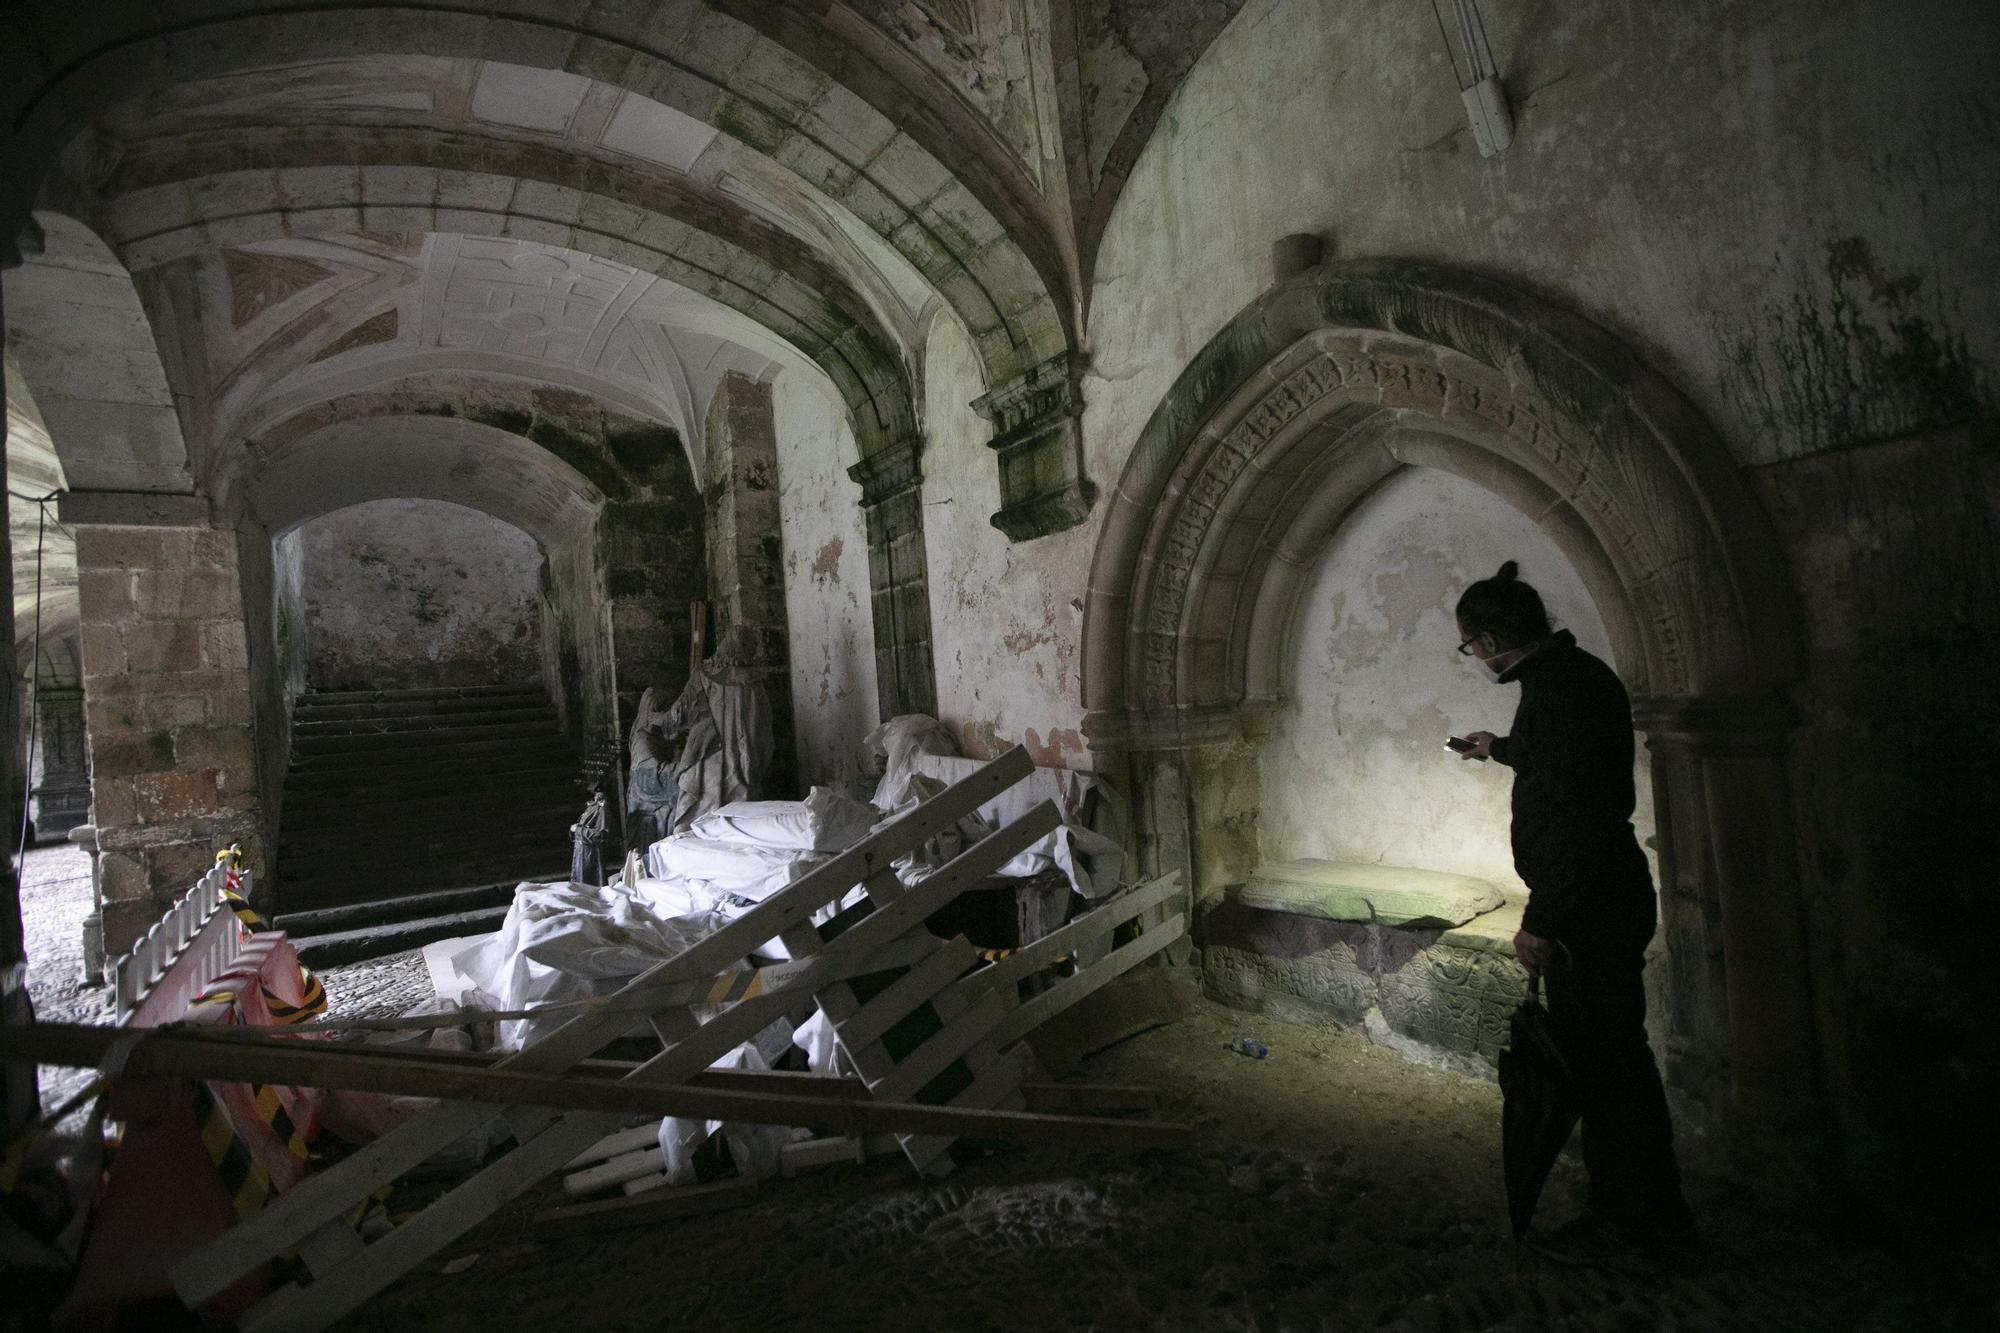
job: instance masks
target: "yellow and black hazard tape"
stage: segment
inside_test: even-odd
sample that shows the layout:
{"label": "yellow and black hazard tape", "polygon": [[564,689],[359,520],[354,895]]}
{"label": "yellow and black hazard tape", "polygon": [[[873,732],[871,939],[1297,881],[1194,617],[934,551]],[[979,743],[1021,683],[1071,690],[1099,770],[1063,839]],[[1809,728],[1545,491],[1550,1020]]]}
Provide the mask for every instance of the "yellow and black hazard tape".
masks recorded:
{"label": "yellow and black hazard tape", "polygon": [[753,969],[731,972],[716,978],[707,995],[701,1002],[713,1005],[738,1002],[759,996],[763,993],[763,977],[761,971]]}
{"label": "yellow and black hazard tape", "polygon": [[290,1026],[309,1022],[323,1015],[329,1006],[324,983],[302,963],[300,969],[303,993],[296,1005],[282,1000],[269,987],[260,985],[267,1010],[273,1023]]}
{"label": "yellow and black hazard tape", "polygon": [[271,929],[264,918],[252,908],[247,899],[229,888],[222,888],[219,893],[222,903],[230,909],[241,923],[253,933],[265,931]]}
{"label": "yellow and black hazard tape", "polygon": [[260,1213],[270,1194],[270,1181],[265,1168],[241,1141],[224,1106],[215,1098],[205,1082],[196,1079],[193,1084],[193,1111],[201,1139],[240,1220],[249,1220]]}

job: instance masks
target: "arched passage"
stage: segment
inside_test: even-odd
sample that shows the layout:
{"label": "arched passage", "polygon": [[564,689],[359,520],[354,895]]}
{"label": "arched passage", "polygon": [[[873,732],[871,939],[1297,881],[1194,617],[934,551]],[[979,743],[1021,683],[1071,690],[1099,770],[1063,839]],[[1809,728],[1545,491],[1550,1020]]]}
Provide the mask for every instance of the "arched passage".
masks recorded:
{"label": "arched passage", "polygon": [[1323,266],[1281,283],[1225,326],[1184,371],[1145,427],[1110,503],[1091,570],[1082,673],[1091,746],[1125,766],[1134,788],[1141,857],[1151,869],[1184,868],[1200,895],[1242,880],[1255,863],[1254,810],[1241,810],[1241,792],[1255,790],[1253,739],[1285,686],[1282,648],[1313,553],[1369,489],[1403,466],[1437,467],[1480,484],[1533,518],[1571,559],[1602,614],[1652,752],[1661,822],[1664,925],[1675,963],[1670,1073],[1704,1093],[1724,1077],[1747,1124],[1772,1128],[1816,1112],[1815,1014],[1806,969],[1783,751],[1789,716],[1782,690],[1801,673],[1799,622],[1771,530],[1713,432],[1676,392],[1601,328],[1497,282],[1419,264],[1385,260]]}

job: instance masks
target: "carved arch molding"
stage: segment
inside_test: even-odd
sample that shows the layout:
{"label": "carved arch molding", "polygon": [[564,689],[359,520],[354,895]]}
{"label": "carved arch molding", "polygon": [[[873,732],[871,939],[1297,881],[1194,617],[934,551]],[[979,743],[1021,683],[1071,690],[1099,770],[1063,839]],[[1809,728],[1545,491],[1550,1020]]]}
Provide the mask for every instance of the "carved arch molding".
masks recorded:
{"label": "carved arch molding", "polygon": [[1092,566],[1084,629],[1085,730],[1093,749],[1129,780],[1140,861],[1148,871],[1182,870],[1198,895],[1216,893],[1254,869],[1255,845],[1204,811],[1224,811],[1255,786],[1253,739],[1284,690],[1284,649],[1306,574],[1347,511],[1401,466],[1436,466],[1482,484],[1535,519],[1573,559],[1606,621],[1651,751],[1661,829],[1663,928],[1670,954],[1670,1073],[1762,1140],[1815,1133],[1821,1101],[1818,1049],[1833,1034],[1810,984],[1784,748],[1792,711],[1784,690],[1803,673],[1803,633],[1786,565],[1772,529],[1720,439],[1688,401],[1603,328],[1518,289],[1475,275],[1402,260],[1327,264],[1278,284],[1224,327],[1184,370],[1144,427],[1109,505]]}

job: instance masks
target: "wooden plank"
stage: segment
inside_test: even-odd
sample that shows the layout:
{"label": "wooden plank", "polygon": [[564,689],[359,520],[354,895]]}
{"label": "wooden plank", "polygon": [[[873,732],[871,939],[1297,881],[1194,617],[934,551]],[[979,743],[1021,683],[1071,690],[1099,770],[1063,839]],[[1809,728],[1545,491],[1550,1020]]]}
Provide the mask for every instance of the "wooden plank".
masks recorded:
{"label": "wooden plank", "polygon": [[1062,959],[1083,941],[1111,931],[1170,898],[1179,888],[1179,875],[1177,871],[1095,907],[1047,936],[982,969],[972,980],[978,984],[994,986],[1021,979]]}
{"label": "wooden plank", "polygon": [[550,1239],[652,1223],[742,1206],[754,1200],[757,1190],[756,1181],[734,1177],[702,1184],[651,1189],[634,1196],[560,1206],[539,1212],[534,1219],[535,1234]]}
{"label": "wooden plank", "polygon": [[1003,1046],[1018,1041],[1053,1016],[1067,1009],[1131,968],[1160,952],[1185,932],[1185,916],[1176,915],[1162,926],[1149,929],[1142,935],[1116,949],[1103,960],[1072,977],[1065,979],[1025,1003],[998,1028],[994,1039]]}
{"label": "wooden plank", "polygon": [[[952,1102],[953,1107],[974,1110],[986,1110],[1004,1105],[1011,1100],[1020,1106],[1020,1087],[1033,1065],[1033,1053],[1024,1048],[1018,1046],[1000,1057]],[[955,1139],[949,1136],[922,1135],[903,1137],[902,1143],[906,1156],[920,1172],[929,1173],[931,1167],[945,1156]]]}
{"label": "wooden plank", "polygon": [[563,1183],[564,1192],[574,1197],[596,1193],[651,1175],[660,1173],[664,1164],[664,1157],[658,1145],[656,1126],[654,1142],[649,1147],[635,1149],[594,1164],[587,1168],[565,1176]]}
{"label": "wooden plank", "polygon": [[850,1051],[870,1046],[912,1010],[957,980],[976,960],[976,952],[964,936],[957,936],[859,1007],[843,1021],[833,1023],[838,1037]]}
{"label": "wooden plank", "polygon": [[[207,1249],[189,1257],[173,1272],[177,1288],[192,1305],[201,1303],[378,1189],[492,1118],[498,1107],[449,1099],[446,1104],[393,1130],[322,1175],[310,1176],[250,1222],[231,1230]],[[906,957],[908,948],[897,940],[942,900],[949,886],[942,883],[926,895],[914,895],[874,914],[840,937],[834,948],[807,961],[829,975],[866,958],[872,966],[880,951]],[[738,1034],[689,1068],[681,1065],[678,1045],[630,1071],[626,1079],[661,1080],[665,1061],[673,1060],[671,1081],[682,1081],[761,1028],[791,1005],[791,989],[742,1001],[699,1030],[706,1050],[717,1032],[728,1030]],[[547,1055],[549,1046],[593,1019],[572,1021],[528,1049],[477,1072],[506,1075],[521,1072],[523,1065],[563,1067]],[[1008,847],[1033,841],[1028,828],[1003,838],[997,833],[966,853],[975,870],[989,859],[999,865],[1016,853]],[[605,1026],[605,1040],[621,1033],[628,1016],[593,1020]],[[823,984],[810,969],[797,973],[794,984],[804,992]],[[536,1097],[506,1099],[575,1106],[575,1102],[549,1101],[546,1089]],[[259,1081],[328,1086],[312,1080],[277,1077]],[[650,1114],[664,1115],[684,1112],[638,1107]],[[754,1012],[762,1019],[745,1029],[745,1017]],[[697,1109],[686,1114],[720,1119]],[[257,1050],[246,1042],[237,1044],[237,1050]],[[476,1095],[435,1092],[447,1098]],[[370,1090],[397,1090],[377,1083]],[[544,1056],[524,1063],[520,1056]]]}
{"label": "wooden plank", "polygon": [[457,1239],[519,1193],[555,1170],[584,1143],[617,1124],[616,1116],[569,1116],[500,1158],[332,1271],[317,1278],[310,1286],[288,1285],[272,1292],[238,1320],[244,1333],[316,1333],[352,1311],[416,1265]]}
{"label": "wooden plank", "polygon": [[[265,1299],[241,1321],[245,1329],[321,1329],[350,1312],[418,1264],[477,1225],[513,1197],[561,1167],[562,1163],[624,1122],[625,1117],[601,1114],[569,1115],[484,1168],[342,1266],[304,1289],[289,1285]],[[685,1041],[650,1062],[652,1076],[663,1081],[649,1090],[661,1093],[683,1092],[673,1082],[706,1066],[725,1051],[757,1032],[788,1004],[785,996],[765,995],[738,1004],[702,1026]],[[623,1079],[608,1081],[610,1087],[644,1093],[647,1065]],[[498,1068],[485,1071],[459,1070],[460,1077],[470,1074],[508,1076]],[[198,1253],[172,1272],[178,1288],[183,1268],[204,1256]],[[653,1108],[626,1106],[623,1110],[664,1115]],[[551,1076],[550,1083],[571,1084],[574,1080]],[[223,1243],[246,1229],[240,1228],[224,1236]]]}
{"label": "wooden plank", "polygon": [[658,1126],[654,1123],[647,1123],[614,1133],[598,1141],[565,1164],[565,1170],[576,1170],[599,1162],[606,1161],[638,1151],[649,1145],[657,1145]]}
{"label": "wooden plank", "polygon": [[895,1064],[893,1073],[870,1088],[876,1098],[886,1101],[905,1101],[964,1055],[969,1047],[995,1029],[1007,1015],[1007,1007],[1002,996],[988,994],[980,998],[967,1013],[950,1020],[915,1051]]}
{"label": "wooden plank", "polygon": [[[1025,750],[1017,748],[886,826],[713,935],[637,977],[623,993],[714,974],[824,906],[1033,771]],[[324,1175],[308,1179],[253,1221],[175,1268],[176,1286],[196,1304],[315,1229],[321,1223],[490,1118],[492,1106],[449,1103],[394,1130]],[[627,1015],[584,1013],[494,1067],[492,1071],[522,1074],[559,1071],[588,1056],[627,1027]],[[526,1144],[426,1211],[440,1220],[412,1233],[413,1221],[397,1232],[434,1249],[484,1216],[527,1183],[504,1171],[490,1177],[504,1193],[497,1202],[483,1181],[508,1162],[533,1156],[520,1169],[540,1162]],[[349,1266],[352,1275],[315,1285],[326,1297],[309,1302],[317,1313],[346,1311],[429,1252],[418,1245],[396,1247],[392,1256],[377,1244]],[[629,1073],[628,1080],[684,1079],[709,1060],[681,1069],[678,1046]],[[993,850],[1012,843],[1042,809],[957,857],[950,869],[980,865]],[[534,1140],[538,1143],[560,1140],[571,1156],[604,1132],[561,1134],[559,1126]],[[295,1291],[265,1303],[298,1319],[302,1313]],[[724,1018],[762,1007],[762,999],[739,1005]],[[869,919],[849,935],[891,924]],[[1045,828],[1021,839],[1024,847],[1045,832]],[[540,1163],[546,1173],[562,1163]]]}

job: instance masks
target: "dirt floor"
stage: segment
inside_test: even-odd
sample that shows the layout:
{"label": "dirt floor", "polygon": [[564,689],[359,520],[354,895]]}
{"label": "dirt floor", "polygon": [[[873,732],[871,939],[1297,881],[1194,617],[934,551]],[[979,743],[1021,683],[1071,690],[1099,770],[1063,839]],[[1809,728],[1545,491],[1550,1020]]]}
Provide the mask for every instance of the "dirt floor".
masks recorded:
{"label": "dirt floor", "polygon": [[[1197,1001],[1186,1017],[1091,1057],[1082,1077],[1159,1088],[1163,1115],[1193,1127],[1187,1149],[1131,1154],[1045,1148],[1003,1151],[969,1162],[944,1182],[923,1183],[892,1157],[767,1183],[747,1208],[562,1242],[536,1239],[529,1218],[548,1193],[525,1198],[372,1301],[344,1329],[998,1330],[1019,1328],[1244,1330],[1729,1329],[1993,1329],[2000,1317],[1988,1284],[2000,1261],[1994,1237],[1885,1241],[1854,1216],[1771,1206],[1715,1178],[1690,1178],[1689,1193],[1704,1226],[1703,1245],[1673,1261],[1574,1268],[1520,1253],[1507,1238],[1498,1162],[1500,1101],[1496,1085],[1415,1065],[1350,1029],[1290,1025]],[[327,972],[336,1013],[396,1013],[428,993],[415,953]],[[30,854],[30,935],[67,930],[89,901],[73,877],[82,859],[62,849]],[[102,999],[59,973],[76,965],[60,941],[45,940],[30,976],[45,1015],[97,1022]],[[1561,1162],[1543,1207],[1551,1225],[1575,1211],[1581,1169]],[[1226,1049],[1242,1033],[1269,1044],[1261,1062]]]}

